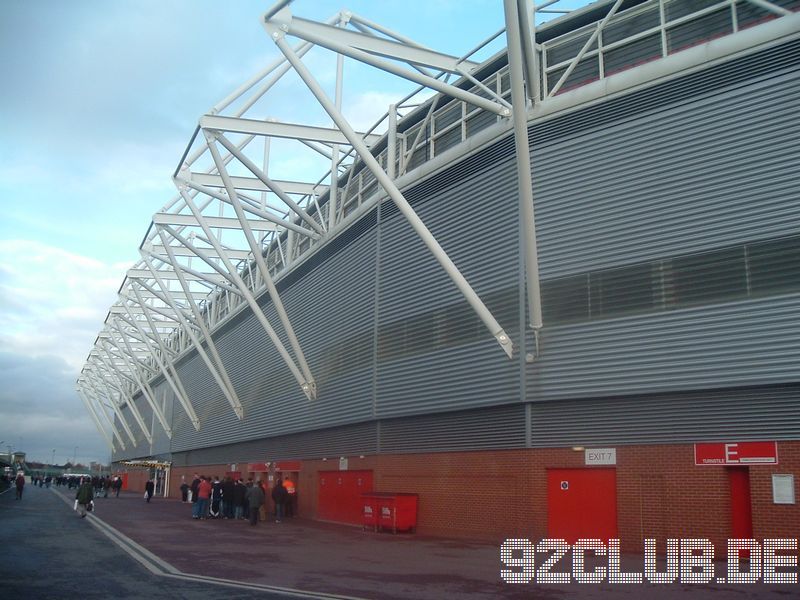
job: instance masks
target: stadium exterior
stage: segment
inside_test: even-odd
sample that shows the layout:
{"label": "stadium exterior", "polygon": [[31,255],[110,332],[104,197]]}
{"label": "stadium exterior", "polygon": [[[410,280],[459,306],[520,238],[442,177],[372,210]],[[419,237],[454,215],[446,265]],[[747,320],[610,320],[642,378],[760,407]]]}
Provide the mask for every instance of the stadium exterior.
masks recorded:
{"label": "stadium exterior", "polygon": [[[298,482],[299,513],[310,518],[361,524],[361,491],[419,493],[418,532],[498,540],[511,537],[619,537],[624,549],[641,549],[644,538],[704,537],[721,546],[728,537],[800,538],[800,212],[800,2],[660,0],[595,3],[531,30],[525,2],[505,1],[509,49],[479,63],[437,54],[347,12],[325,25],[293,17],[286,1],[265,14],[265,28],[286,56],[205,115],[175,176],[179,196],[157,214],[78,382],[78,390],[113,450],[113,458],[133,489],[142,489],[148,466],[167,467],[169,496],[195,473],[268,477],[289,472]],[[411,112],[392,105],[384,134],[355,134],[341,117],[341,94],[328,100],[299,61],[309,42],[410,79],[438,92]],[[326,129],[241,116],[250,108],[244,92],[281,76],[292,64],[338,126]],[[272,180],[244,150],[251,140],[294,137],[330,158],[336,174],[315,184]],[[223,116],[234,99],[245,104],[235,116]],[[226,166],[239,161],[247,174],[229,174]],[[284,36],[304,41],[293,51]],[[276,196],[284,213],[268,209]],[[456,74],[450,83],[432,72]]]}

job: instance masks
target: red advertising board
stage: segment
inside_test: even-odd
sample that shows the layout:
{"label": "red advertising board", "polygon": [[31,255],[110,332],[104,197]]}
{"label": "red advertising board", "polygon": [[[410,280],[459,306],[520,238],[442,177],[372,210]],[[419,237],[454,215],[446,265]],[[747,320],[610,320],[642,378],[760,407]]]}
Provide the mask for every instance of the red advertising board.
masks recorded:
{"label": "red advertising board", "polygon": [[773,465],[778,464],[777,443],[773,442],[739,442],[717,443],[700,443],[694,445],[695,465],[699,466],[718,465],[737,465],[741,466],[754,465]]}
{"label": "red advertising board", "polygon": [[255,472],[267,472],[268,470],[267,463],[261,462],[263,463],[248,463],[247,468],[248,472],[252,473]]}

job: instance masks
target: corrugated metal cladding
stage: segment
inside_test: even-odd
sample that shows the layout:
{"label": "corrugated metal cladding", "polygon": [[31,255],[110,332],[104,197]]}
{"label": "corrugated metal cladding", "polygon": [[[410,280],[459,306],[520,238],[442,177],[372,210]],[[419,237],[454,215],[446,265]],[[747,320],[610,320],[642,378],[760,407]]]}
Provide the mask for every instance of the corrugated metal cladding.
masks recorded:
{"label": "corrugated metal cladding", "polygon": [[[800,139],[800,71],[787,60],[755,65],[752,58],[739,60],[752,69],[750,80],[720,88],[717,68],[706,73],[710,81],[708,93],[699,74],[691,77],[696,90],[690,102],[674,96],[668,106],[670,88],[684,89],[680,82],[661,85],[660,94],[647,93],[647,101],[659,100],[658,111],[643,109],[636,94],[617,101],[621,115],[636,115],[589,129],[581,122],[579,134],[571,135],[566,119],[561,119],[565,138],[534,145],[533,158],[541,273],[544,280],[682,255],[764,239],[795,235],[800,231],[800,181],[795,175],[800,153],[796,140]],[[527,367],[527,399],[536,401],[580,397],[797,381],[800,376],[800,340],[797,333],[800,298],[795,293],[780,297],[744,300],[734,297],[692,308],[663,310],[637,315],[543,328],[540,360]],[[787,57],[787,48],[775,48],[761,58]],[[789,45],[796,64],[800,61],[800,44]],[[724,70],[739,74],[736,60]],[[625,100],[635,105],[625,111]]]}
{"label": "corrugated metal cladding", "polygon": [[800,396],[800,384],[794,383],[781,386],[760,387],[689,392],[630,397],[611,397],[594,399],[590,402],[579,400],[562,401],[533,404],[531,415],[533,446],[538,447],[599,445],[604,444],[659,444],[730,440],[797,440],[800,436],[800,421],[797,417],[798,400]]}
{"label": "corrugated metal cladding", "polygon": [[[800,338],[797,334],[800,299],[797,288],[760,290],[749,277],[742,293],[681,297],[681,279],[693,255],[703,251],[748,253],[751,243],[800,233],[800,181],[795,175],[800,155],[800,43],[792,42],[536,124],[529,128],[543,290],[571,277],[586,278],[612,267],[645,271],[647,302],[625,313],[614,312],[634,290],[615,276],[590,280],[585,291],[590,310],[583,316],[545,321],[538,360],[523,367],[520,358],[508,360],[392,203],[384,202],[279,282],[280,291],[318,385],[319,399],[308,402],[251,312],[241,312],[214,337],[245,411],[240,423],[201,359],[193,354],[179,365],[180,376],[200,416],[202,429],[197,433],[174,400],[172,452],[191,463],[247,461],[257,454],[280,458],[408,451],[516,447],[525,444],[525,402],[533,402],[532,445],[674,441],[677,428],[686,439],[715,439],[730,433],[763,432],[771,437],[797,436],[797,419],[782,419],[796,389],[776,385],[800,381]],[[511,139],[505,137],[405,190],[406,197],[517,344],[522,320],[519,286],[520,260],[516,184]],[[265,314],[277,325],[271,302],[262,297]],[[777,273],[796,273],[796,267],[782,265]],[[738,409],[726,412],[726,393]],[[706,394],[700,389],[742,388]],[[675,270],[668,286],[664,272]]]}
{"label": "corrugated metal cladding", "polygon": [[258,462],[303,458],[333,458],[364,454],[374,454],[377,450],[376,423],[372,422],[272,438],[248,441],[240,443],[209,448],[200,448],[173,454],[172,460],[174,466]]}

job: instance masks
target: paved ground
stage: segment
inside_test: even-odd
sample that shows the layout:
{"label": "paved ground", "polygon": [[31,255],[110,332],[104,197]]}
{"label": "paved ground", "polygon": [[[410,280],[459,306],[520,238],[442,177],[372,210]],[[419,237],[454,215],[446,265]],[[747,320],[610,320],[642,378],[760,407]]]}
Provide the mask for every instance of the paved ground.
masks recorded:
{"label": "paved ground", "polygon": [[[378,534],[354,528],[292,518],[279,524],[264,521],[254,528],[244,521],[222,520],[195,521],[190,518],[191,504],[156,498],[149,505],[137,494],[123,492],[120,498],[97,499],[97,512],[82,520],[71,510],[75,493],[27,487],[23,501],[15,502],[13,491],[0,495],[0,527],[4,542],[0,547],[0,597],[39,598],[197,598],[198,589],[232,599],[287,597],[398,599],[442,600],[450,597],[479,600],[492,598],[556,600],[561,598],[612,599],[670,599],[681,598],[729,600],[800,598],[800,585],[643,585],[577,584],[561,585],[507,584],[500,578],[500,554],[497,545],[407,535]],[[623,561],[623,571],[642,571],[642,557],[626,556]],[[569,571],[569,564],[553,570]]]}

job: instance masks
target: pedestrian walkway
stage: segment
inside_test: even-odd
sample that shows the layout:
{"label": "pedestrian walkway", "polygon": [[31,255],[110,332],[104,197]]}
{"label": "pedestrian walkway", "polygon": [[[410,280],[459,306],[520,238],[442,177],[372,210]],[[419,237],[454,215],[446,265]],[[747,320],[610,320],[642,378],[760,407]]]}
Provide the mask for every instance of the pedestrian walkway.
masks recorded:
{"label": "pedestrian walkway", "polygon": [[[639,598],[671,600],[680,598],[726,600],[759,600],[800,598],[799,585],[649,585],[573,584],[557,585],[507,584],[501,580],[500,545],[425,537],[413,534],[374,533],[356,528],[301,519],[285,519],[280,525],[267,520],[252,528],[247,521],[225,520],[191,520],[191,505],[172,499],[155,498],[147,504],[140,493],[122,492],[119,498],[96,498],[96,511],[83,521],[72,510],[75,490],[32,490],[23,502],[0,501],[0,528],[16,515],[25,514],[50,535],[68,524],[67,530],[81,530],[77,524],[95,525],[106,536],[104,541],[118,554],[122,551],[151,574],[162,578],[164,592],[194,583],[228,586],[232,593],[255,594],[240,597],[310,597],[320,599],[421,600],[505,598],[515,600],[576,598],[590,600]],[[642,556],[623,556],[623,571],[642,571]],[[109,562],[85,564],[92,577],[102,577]],[[20,547],[33,542],[23,534],[18,537]],[[570,571],[571,564],[558,564],[554,571]],[[115,592],[114,598],[141,597]]]}

